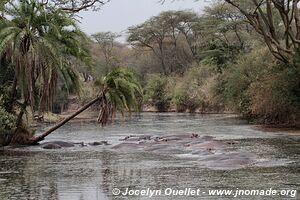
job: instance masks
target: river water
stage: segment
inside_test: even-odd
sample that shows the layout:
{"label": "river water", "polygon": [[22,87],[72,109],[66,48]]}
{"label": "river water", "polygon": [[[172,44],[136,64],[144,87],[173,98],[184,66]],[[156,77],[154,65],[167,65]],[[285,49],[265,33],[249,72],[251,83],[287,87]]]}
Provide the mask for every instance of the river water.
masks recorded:
{"label": "river water", "polygon": [[[138,191],[147,189],[164,191],[168,188],[175,190],[188,188],[201,190],[201,195],[155,195],[152,199],[230,199],[234,196],[208,196],[209,190],[226,189],[235,191],[237,188],[247,190],[267,190],[271,188],[278,190],[300,190],[300,135],[281,132],[272,133],[258,130],[232,115],[198,115],[167,113],[160,114],[154,113],[143,113],[134,116],[130,119],[117,119],[113,124],[103,128],[97,124],[92,122],[79,123],[71,122],[48,137],[45,141],[56,141],[89,142],[106,140],[113,145],[101,146],[74,147],[51,150],[42,149],[40,146],[11,148],[0,151],[0,199],[33,200],[95,200],[118,199],[149,199],[147,195],[115,196],[111,192],[116,188],[124,192],[127,188]],[[214,168],[214,164],[207,165],[199,164],[198,159],[184,154],[179,156],[174,152],[157,152],[116,150],[110,147],[120,143],[120,139],[130,135],[154,135],[158,136],[188,134],[194,133],[203,136],[213,136],[216,140],[225,141],[235,141],[240,152],[247,152],[256,156],[254,164],[234,169],[220,168]],[[239,196],[234,199],[300,199],[297,195],[290,193],[286,195],[268,196]]]}

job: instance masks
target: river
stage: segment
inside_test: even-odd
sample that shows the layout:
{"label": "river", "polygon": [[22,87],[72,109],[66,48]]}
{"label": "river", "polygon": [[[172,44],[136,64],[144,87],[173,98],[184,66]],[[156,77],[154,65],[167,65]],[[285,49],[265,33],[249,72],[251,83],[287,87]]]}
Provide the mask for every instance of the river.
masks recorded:
{"label": "river", "polygon": [[[161,191],[164,195],[156,194],[151,199],[231,199],[234,195],[224,196],[209,196],[208,192],[212,190],[223,189],[236,191],[237,188],[247,190],[267,190],[271,188],[278,190],[300,190],[300,135],[283,132],[270,132],[259,130],[233,115],[211,114],[212,115],[164,113],[144,113],[133,116],[129,119],[118,119],[113,124],[103,128],[94,122],[72,122],[68,124],[49,136],[45,141],[67,141],[88,143],[95,141],[108,141],[111,145],[76,147],[49,150],[43,149],[39,146],[10,148],[0,150],[0,200],[94,200],[119,199],[150,199],[147,195],[122,195],[114,196],[111,192],[118,190],[125,192],[127,188],[140,192],[147,189]],[[120,143],[120,139],[130,135],[161,135],[197,134],[201,136],[213,136],[216,141],[234,141],[235,146],[230,148],[240,153],[250,153],[255,156],[252,164],[236,168],[222,168],[217,161],[208,163],[206,159],[189,154],[170,151],[150,151],[118,150],[111,148]],[[268,196],[251,196],[241,195],[235,199],[297,199],[297,195],[291,193],[286,195]],[[188,188],[201,191],[201,195],[167,195],[163,192],[168,188],[175,191]]]}

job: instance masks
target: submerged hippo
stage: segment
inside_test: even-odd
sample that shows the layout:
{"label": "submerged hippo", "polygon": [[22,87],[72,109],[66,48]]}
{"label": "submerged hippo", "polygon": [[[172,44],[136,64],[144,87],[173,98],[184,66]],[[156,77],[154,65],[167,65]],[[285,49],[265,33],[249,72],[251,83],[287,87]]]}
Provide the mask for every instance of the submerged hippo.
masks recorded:
{"label": "submerged hippo", "polygon": [[99,141],[101,142],[95,141],[97,142],[87,143],[92,146],[106,145],[111,145],[107,142],[109,141]]}
{"label": "submerged hippo", "polygon": [[131,136],[127,136],[123,139],[120,139],[120,141],[140,141],[147,140],[151,140],[151,137],[153,136],[149,135],[139,135],[141,136],[137,135],[129,135]]}
{"label": "submerged hippo", "polygon": [[42,144],[41,145],[42,148],[45,149],[59,149],[63,147],[74,147],[75,145],[74,143],[61,141],[53,141],[49,142],[46,142]]}
{"label": "submerged hippo", "polygon": [[[83,147],[88,146],[83,142],[76,143],[72,142],[56,141],[52,141],[50,142],[46,142],[41,144],[41,147],[44,149],[56,149],[72,147],[78,146]],[[93,146],[104,145],[111,145],[107,142],[109,141],[101,141],[99,142],[95,141],[97,142],[88,143],[88,145]]]}
{"label": "submerged hippo", "polygon": [[225,148],[227,144],[224,143],[220,141],[211,140],[213,141],[202,141],[198,143],[194,144],[196,143],[187,144],[186,147],[191,150],[196,150],[200,149],[211,150],[223,149]]}
{"label": "submerged hippo", "polygon": [[254,154],[246,152],[223,152],[223,153],[205,156],[204,157],[200,157],[199,162],[203,164],[207,167],[213,169],[237,169],[249,166],[255,162],[256,158]]}
{"label": "submerged hippo", "polygon": [[238,146],[234,147],[232,146],[239,143],[236,141],[231,141],[218,140],[211,136],[199,135],[194,133],[192,134],[183,134],[169,135],[151,136],[147,137],[135,135],[128,136],[121,140],[123,142],[112,147],[112,149],[118,150],[122,152],[151,152],[168,155],[175,156],[182,158],[191,158],[198,162],[201,165],[208,168],[217,170],[222,169],[230,170],[235,169],[239,169],[247,166],[251,166],[254,162],[255,164],[256,156],[248,152],[238,151]]}
{"label": "submerged hippo", "polygon": [[46,144],[43,144],[42,147],[44,149],[58,149],[63,148],[59,145],[54,143],[50,143]]}

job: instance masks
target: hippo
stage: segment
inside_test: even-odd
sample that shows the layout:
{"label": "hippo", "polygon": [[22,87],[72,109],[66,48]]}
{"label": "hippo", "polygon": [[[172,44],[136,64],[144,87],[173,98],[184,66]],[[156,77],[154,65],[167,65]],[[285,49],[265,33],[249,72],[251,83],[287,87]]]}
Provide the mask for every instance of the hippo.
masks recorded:
{"label": "hippo", "polygon": [[123,142],[112,147],[112,149],[118,150],[124,152],[150,152],[157,153],[161,155],[168,155],[177,156],[181,158],[185,158],[189,157],[198,162],[198,164],[204,167],[216,170],[232,170],[252,166],[257,158],[256,155],[248,152],[240,151],[235,147],[238,147],[239,141],[231,140],[218,140],[211,136],[200,135],[195,133],[191,134],[185,134],[163,135],[157,135],[150,137],[134,135],[127,136],[123,140]]}
{"label": "hippo", "polygon": [[194,150],[202,149],[211,151],[212,150],[222,149],[227,145],[219,141],[211,140],[213,141],[205,141],[200,143],[194,144],[188,144],[185,146],[189,149]]}
{"label": "hippo", "polygon": [[116,145],[112,147],[112,149],[125,150],[134,150],[134,151],[138,149],[139,147],[140,149],[140,144],[132,143],[123,143]]}
{"label": "hippo", "polygon": [[54,143],[50,143],[46,144],[43,144],[42,147],[44,149],[58,149],[63,148],[59,145]]}
{"label": "hippo", "polygon": [[89,145],[94,146],[105,145],[109,145],[108,141],[104,141],[96,142],[98,141],[90,143],[89,144]]}
{"label": "hippo", "polygon": [[215,154],[204,156],[199,158],[199,161],[202,163],[207,167],[213,169],[238,169],[253,164],[255,159],[255,155],[250,153],[244,152],[222,152],[224,153]]}
{"label": "hippo", "polygon": [[74,143],[67,142],[61,141],[52,141],[50,142],[46,142],[42,144],[41,145],[42,148],[47,149],[59,149],[63,147],[73,147],[75,146]]}
{"label": "hippo", "polygon": [[151,135],[140,135],[142,136],[134,135],[129,135],[131,136],[127,136],[123,139],[120,139],[120,141],[138,141],[147,140],[151,140]]}

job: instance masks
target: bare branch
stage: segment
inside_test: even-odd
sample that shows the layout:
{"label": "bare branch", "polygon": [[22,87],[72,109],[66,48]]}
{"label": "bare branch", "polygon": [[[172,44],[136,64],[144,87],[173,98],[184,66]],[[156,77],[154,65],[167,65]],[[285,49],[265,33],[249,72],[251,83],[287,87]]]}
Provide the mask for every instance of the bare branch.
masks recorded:
{"label": "bare branch", "polygon": [[97,10],[102,6],[109,2],[111,0],[41,0],[41,3],[44,5],[49,5],[57,7],[68,12],[74,13],[79,12],[83,10],[90,9]]}
{"label": "bare branch", "polygon": [[[299,51],[300,45],[300,18],[298,10],[298,6],[299,0],[263,0],[258,3],[257,0],[251,0],[256,8],[253,13],[250,12],[238,3],[241,1],[233,0],[224,0],[236,8],[247,18],[249,23],[253,26],[256,31],[263,36],[265,42],[269,49],[276,58],[284,62],[290,62],[293,58],[296,51]],[[281,20],[275,24],[274,15],[279,14]],[[284,26],[284,32],[280,27],[282,23]],[[246,5],[249,7],[250,5]]]}

